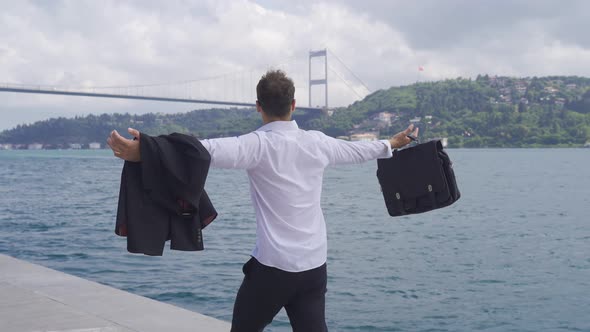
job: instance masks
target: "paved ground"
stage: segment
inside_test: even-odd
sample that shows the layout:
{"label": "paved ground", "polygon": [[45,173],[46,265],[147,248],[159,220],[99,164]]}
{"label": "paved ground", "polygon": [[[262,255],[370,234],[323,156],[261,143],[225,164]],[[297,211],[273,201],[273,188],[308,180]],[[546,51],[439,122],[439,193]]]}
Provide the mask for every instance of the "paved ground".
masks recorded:
{"label": "paved ground", "polygon": [[178,331],[205,332],[229,331],[230,324],[207,316],[126,292],[70,275],[0,254],[0,332],[126,332],[130,331],[151,332],[174,332]]}

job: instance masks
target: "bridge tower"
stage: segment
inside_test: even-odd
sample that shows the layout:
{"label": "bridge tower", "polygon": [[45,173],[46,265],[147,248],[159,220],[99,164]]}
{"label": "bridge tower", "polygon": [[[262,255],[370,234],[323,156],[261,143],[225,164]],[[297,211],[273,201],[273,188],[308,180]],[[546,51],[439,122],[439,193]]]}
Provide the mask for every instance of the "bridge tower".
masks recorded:
{"label": "bridge tower", "polygon": [[[327,49],[322,49],[324,50],[312,51],[309,52],[309,107],[312,108],[312,85],[324,85],[325,89],[325,104],[323,108],[326,109],[328,108],[328,72],[327,53]],[[319,79],[312,79],[312,57],[324,57],[324,77]]]}

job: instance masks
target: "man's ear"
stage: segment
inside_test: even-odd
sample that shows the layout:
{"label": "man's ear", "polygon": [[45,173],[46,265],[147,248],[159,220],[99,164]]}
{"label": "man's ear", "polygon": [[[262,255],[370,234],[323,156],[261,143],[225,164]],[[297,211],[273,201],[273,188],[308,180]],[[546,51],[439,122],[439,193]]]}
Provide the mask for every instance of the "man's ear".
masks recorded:
{"label": "man's ear", "polygon": [[256,102],[256,109],[258,113],[259,113],[263,112],[262,108],[259,102],[257,100]]}
{"label": "man's ear", "polygon": [[296,106],[296,101],[294,98],[291,104],[291,112],[292,114],[295,110]]}

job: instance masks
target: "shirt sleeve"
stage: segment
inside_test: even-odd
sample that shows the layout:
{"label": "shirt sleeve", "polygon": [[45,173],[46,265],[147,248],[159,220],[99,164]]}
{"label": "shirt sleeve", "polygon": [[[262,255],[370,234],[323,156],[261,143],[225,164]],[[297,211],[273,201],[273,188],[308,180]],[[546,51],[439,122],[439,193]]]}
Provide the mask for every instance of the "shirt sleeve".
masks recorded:
{"label": "shirt sleeve", "polygon": [[380,158],[388,158],[392,157],[392,151],[390,143],[388,140],[369,141],[357,141],[351,142],[326,136],[327,138],[327,145],[330,165],[335,165],[356,164]]}
{"label": "shirt sleeve", "polygon": [[260,154],[261,146],[260,139],[255,131],[241,136],[199,140],[211,155],[211,167],[218,168],[249,169],[255,167],[258,163],[260,159]]}

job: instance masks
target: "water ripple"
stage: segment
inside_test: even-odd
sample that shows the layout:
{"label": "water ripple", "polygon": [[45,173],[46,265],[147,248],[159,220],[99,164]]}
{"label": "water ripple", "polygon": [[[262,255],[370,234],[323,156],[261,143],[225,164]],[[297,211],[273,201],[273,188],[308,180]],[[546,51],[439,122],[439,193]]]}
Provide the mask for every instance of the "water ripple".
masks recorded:
{"label": "water ripple", "polygon": [[[590,225],[586,222],[590,192],[590,168],[578,166],[590,164],[590,155],[584,150],[540,150],[450,150],[463,196],[454,206],[420,215],[392,218],[387,215],[376,180],[374,163],[332,169],[326,172],[322,205],[325,212],[329,235],[327,313],[329,328],[335,331],[590,331],[587,319],[590,260],[587,248],[590,237]],[[128,291],[230,321],[235,295],[243,276],[240,268],[247,260],[255,242],[254,210],[250,205],[247,178],[242,171],[212,170],[207,181],[207,189],[221,216],[204,231],[206,249],[202,252],[177,252],[166,249],[163,257],[150,257],[126,253],[126,240],[113,234],[121,164],[106,151],[0,151],[0,252],[57,269]],[[267,331],[291,331],[286,314],[282,311]]]}

